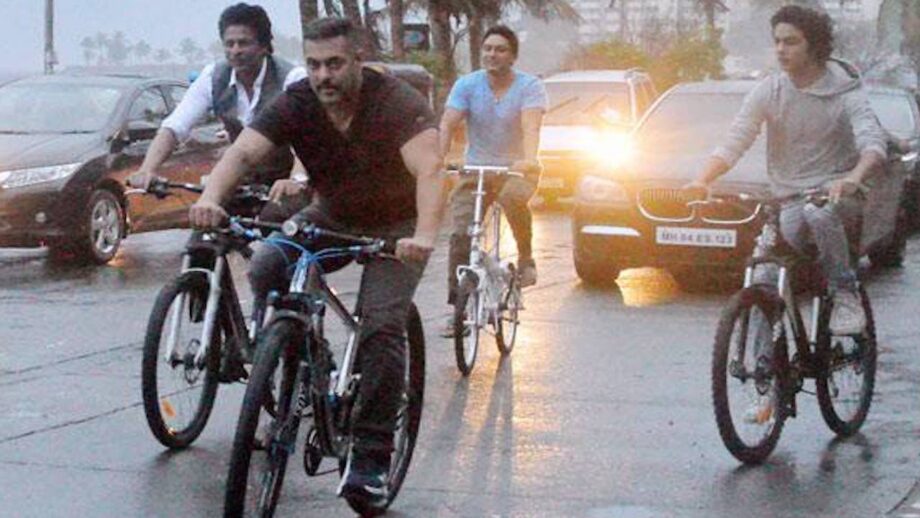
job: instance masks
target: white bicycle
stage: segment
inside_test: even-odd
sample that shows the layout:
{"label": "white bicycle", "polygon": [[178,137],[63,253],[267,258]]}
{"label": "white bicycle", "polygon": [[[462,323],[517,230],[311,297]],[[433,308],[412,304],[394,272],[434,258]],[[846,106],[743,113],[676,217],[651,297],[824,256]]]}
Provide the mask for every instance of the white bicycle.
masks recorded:
{"label": "white bicycle", "polygon": [[509,355],[513,348],[519,323],[519,313],[522,308],[522,298],[519,277],[513,262],[502,258],[500,247],[503,222],[503,212],[499,203],[493,202],[489,208],[485,203],[487,192],[487,177],[524,177],[521,173],[511,171],[506,167],[484,166],[465,166],[459,169],[449,170],[449,174],[476,177],[474,218],[468,232],[471,238],[471,250],[468,264],[457,267],[458,288],[454,311],[454,338],[457,367],[465,377],[470,373],[476,360],[481,333],[484,329],[494,334],[497,346],[502,355]]}

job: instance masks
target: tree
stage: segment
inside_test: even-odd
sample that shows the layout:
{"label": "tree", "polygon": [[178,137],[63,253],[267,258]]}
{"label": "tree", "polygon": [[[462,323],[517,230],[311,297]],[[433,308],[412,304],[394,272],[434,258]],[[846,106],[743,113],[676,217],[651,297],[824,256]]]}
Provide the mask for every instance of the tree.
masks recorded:
{"label": "tree", "polygon": [[164,48],[160,48],[155,52],[153,57],[156,62],[160,64],[163,64],[172,60],[172,54],[169,50]]}
{"label": "tree", "polygon": [[137,58],[138,62],[145,63],[150,55],[152,51],[152,47],[144,40],[140,40],[132,47],[132,51],[136,58]]}
{"label": "tree", "polygon": [[180,56],[182,56],[186,63],[190,65],[203,60],[205,55],[204,51],[199,46],[194,40],[189,37],[186,37],[180,41],[177,51]]}
{"label": "tree", "polygon": [[117,30],[109,41],[109,45],[107,47],[107,57],[109,62],[118,65],[123,65],[130,55],[130,46],[123,32]]}
{"label": "tree", "polygon": [[391,47],[393,58],[397,61],[401,61],[405,59],[405,48],[404,43],[405,33],[403,24],[405,13],[405,4],[404,0],[387,0],[389,14]]}
{"label": "tree", "polygon": [[318,0],[298,0],[300,15],[302,34],[308,24],[319,17],[318,6]]}
{"label": "tree", "polygon": [[83,56],[85,61],[87,65],[90,65],[94,58],[95,58],[97,46],[95,39],[89,36],[85,36],[81,41],[80,45],[83,50]]}
{"label": "tree", "polygon": [[94,38],[96,43],[97,52],[97,64],[102,65],[108,55],[108,48],[110,44],[110,40],[108,35],[98,31]]}

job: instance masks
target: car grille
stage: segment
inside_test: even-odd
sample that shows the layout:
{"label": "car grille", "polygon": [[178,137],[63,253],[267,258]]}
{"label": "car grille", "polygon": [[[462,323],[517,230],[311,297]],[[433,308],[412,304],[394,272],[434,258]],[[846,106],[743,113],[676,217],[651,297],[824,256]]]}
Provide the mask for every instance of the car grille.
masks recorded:
{"label": "car grille", "polygon": [[685,204],[688,200],[685,193],[679,189],[661,188],[653,188],[640,191],[638,198],[638,202],[643,211],[653,217],[667,219],[685,219],[691,216],[693,210]]}
{"label": "car grille", "polygon": [[[685,220],[694,216],[694,209],[686,204],[690,200],[682,189],[660,188],[652,188],[640,191],[638,201],[644,213],[654,218],[680,220]],[[755,208],[747,205],[738,200],[731,203],[719,204],[709,204],[697,208],[695,219],[712,223],[739,223],[747,220],[753,215]]]}

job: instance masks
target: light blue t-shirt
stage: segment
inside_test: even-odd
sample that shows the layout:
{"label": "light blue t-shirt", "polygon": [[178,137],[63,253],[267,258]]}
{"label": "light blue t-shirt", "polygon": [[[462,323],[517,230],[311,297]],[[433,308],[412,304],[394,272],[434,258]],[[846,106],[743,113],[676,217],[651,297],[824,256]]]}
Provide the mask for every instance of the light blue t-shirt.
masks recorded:
{"label": "light blue t-shirt", "polygon": [[455,82],[445,106],[466,113],[468,143],[466,151],[466,164],[471,165],[483,165],[510,166],[514,161],[523,159],[523,132],[521,126],[521,112],[526,109],[538,109],[545,110],[547,106],[547,96],[543,85],[539,78],[516,70],[513,83],[501,99],[497,101],[488,82],[487,72],[480,70],[461,77]]}

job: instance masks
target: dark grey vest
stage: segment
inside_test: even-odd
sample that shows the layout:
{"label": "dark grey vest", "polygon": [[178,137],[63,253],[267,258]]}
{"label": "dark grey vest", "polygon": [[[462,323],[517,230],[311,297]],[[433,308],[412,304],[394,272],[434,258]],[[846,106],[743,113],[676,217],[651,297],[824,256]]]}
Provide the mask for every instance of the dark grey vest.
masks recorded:
{"label": "dark grey vest", "polygon": [[[237,88],[228,88],[232,69],[225,60],[215,64],[212,81],[213,112],[222,122],[230,137],[234,142],[244,127],[237,112]],[[293,155],[288,147],[279,149],[265,158],[260,165],[253,168],[246,176],[245,182],[271,185],[275,180],[288,178],[293,164]],[[254,109],[254,116],[258,115],[264,107],[269,105],[283,90],[284,80],[295,65],[274,56],[268,56],[266,73],[262,84],[260,98]]]}

